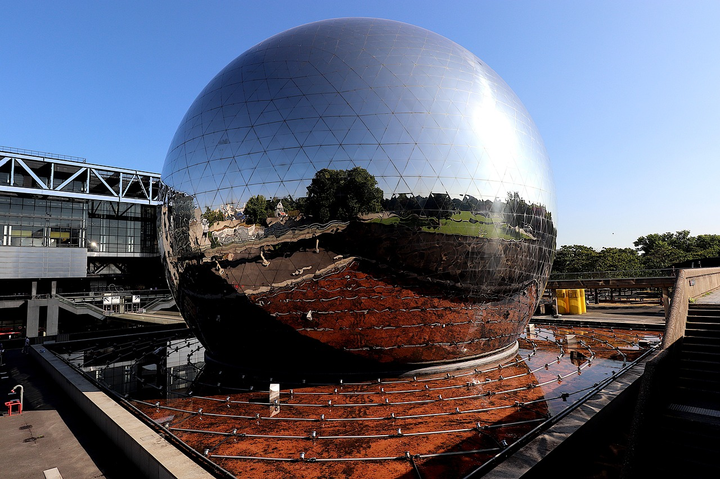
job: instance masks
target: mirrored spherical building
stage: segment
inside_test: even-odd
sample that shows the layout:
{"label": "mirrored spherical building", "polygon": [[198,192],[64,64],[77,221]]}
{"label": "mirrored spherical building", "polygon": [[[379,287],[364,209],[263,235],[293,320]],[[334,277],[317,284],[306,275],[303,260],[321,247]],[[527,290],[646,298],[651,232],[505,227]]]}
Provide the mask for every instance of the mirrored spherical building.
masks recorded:
{"label": "mirrored spherical building", "polygon": [[512,352],[544,289],[555,251],[554,191],[547,154],[537,128],[519,99],[498,75],[473,54],[448,39],[421,28],[389,20],[356,18],[321,21],[297,27],[265,40],[240,55],[212,79],[190,107],[171,142],[162,174],[166,186],[161,241],[169,282],[183,316],[205,346],[208,360],[258,370],[294,372],[394,371],[467,360]]}

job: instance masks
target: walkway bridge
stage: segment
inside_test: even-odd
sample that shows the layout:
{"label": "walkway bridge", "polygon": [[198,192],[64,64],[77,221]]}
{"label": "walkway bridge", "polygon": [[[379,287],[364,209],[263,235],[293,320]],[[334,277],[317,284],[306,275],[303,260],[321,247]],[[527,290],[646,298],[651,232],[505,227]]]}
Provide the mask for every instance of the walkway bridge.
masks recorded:
{"label": "walkway bridge", "polygon": [[153,315],[154,312],[171,308],[175,305],[173,297],[168,290],[149,290],[131,291],[115,290],[111,291],[74,293],[61,295],[54,292],[49,294],[39,294],[33,293],[26,295],[0,296],[0,310],[8,308],[18,308],[27,304],[26,335],[32,338],[39,336],[41,311],[46,311],[46,322],[45,335],[50,336],[56,336],[59,331],[59,309],[67,311],[74,315],[88,315],[96,319],[112,318],[152,323],[169,324],[182,322],[182,318],[165,315]]}
{"label": "walkway bridge", "polygon": [[566,289],[583,289],[593,291],[595,304],[600,303],[598,290],[609,289],[611,299],[613,290],[636,290],[659,289],[661,294],[660,298],[665,310],[666,320],[670,313],[670,290],[676,285],[678,273],[682,270],[673,268],[669,269],[632,271],[617,271],[566,273],[552,275],[546,287],[546,291],[552,291],[553,303],[557,296],[556,291]]}

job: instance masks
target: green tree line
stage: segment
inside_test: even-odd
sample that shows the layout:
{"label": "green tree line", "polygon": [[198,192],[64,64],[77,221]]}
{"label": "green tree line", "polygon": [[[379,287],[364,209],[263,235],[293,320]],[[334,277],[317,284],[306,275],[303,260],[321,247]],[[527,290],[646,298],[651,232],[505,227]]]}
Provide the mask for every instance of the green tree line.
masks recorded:
{"label": "green tree line", "polygon": [[326,222],[332,220],[348,221],[362,214],[373,213],[381,211],[382,191],[377,185],[376,179],[363,168],[357,167],[349,170],[339,170],[323,169],[318,171],[315,175],[307,189],[307,197],[295,199],[289,196],[278,198],[267,199],[261,195],[252,196],[247,202],[244,209],[247,224],[265,224],[267,218],[274,216],[278,202],[282,201],[285,212],[291,216],[295,216],[299,213],[309,216],[320,222]]}
{"label": "green tree line", "polygon": [[603,271],[623,271],[628,272],[668,268],[678,263],[713,258],[720,256],[720,235],[705,235],[691,236],[687,229],[673,233],[651,234],[638,238],[634,243],[634,248],[603,248],[599,251],[585,245],[568,245],[558,248],[553,268],[553,274]]}

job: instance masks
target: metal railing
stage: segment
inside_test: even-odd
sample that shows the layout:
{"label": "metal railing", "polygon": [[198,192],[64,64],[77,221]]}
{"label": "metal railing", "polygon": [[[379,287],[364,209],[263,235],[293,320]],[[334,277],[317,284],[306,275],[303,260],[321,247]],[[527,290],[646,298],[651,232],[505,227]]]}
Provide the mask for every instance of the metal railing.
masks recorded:
{"label": "metal railing", "polygon": [[52,153],[11,147],[0,146],[0,152],[16,153],[21,154],[34,156],[38,156],[46,158],[50,158],[80,162],[85,163],[88,161],[84,158],[66,155]]}
{"label": "metal railing", "polygon": [[87,301],[91,302],[101,300],[105,296],[126,296],[137,295],[146,298],[164,297],[171,294],[169,289],[162,289],[150,290],[146,289],[138,290],[125,290],[121,288],[110,289],[99,291],[81,291],[69,293],[61,293],[66,298],[78,301]]}
{"label": "metal railing", "polygon": [[550,281],[593,279],[608,279],[631,278],[671,277],[677,276],[678,269],[674,268],[666,268],[662,269],[642,269],[626,270],[604,271],[573,272],[561,273],[551,272]]}
{"label": "metal railing", "polygon": [[174,297],[169,293],[163,296],[158,297],[151,301],[146,304],[143,308],[147,311],[151,311],[157,306],[164,306],[165,303],[174,302]]}
{"label": "metal railing", "polygon": [[31,294],[23,293],[14,293],[16,294],[8,295],[0,295],[0,301],[6,301],[23,300],[32,299],[32,295]]}
{"label": "metal railing", "polygon": [[85,310],[86,314],[97,317],[101,318],[105,317],[107,313],[103,309],[96,306],[90,303],[84,302],[75,302],[68,299],[59,295],[54,296],[59,302],[64,304],[74,310],[75,314],[81,314],[78,310]]}

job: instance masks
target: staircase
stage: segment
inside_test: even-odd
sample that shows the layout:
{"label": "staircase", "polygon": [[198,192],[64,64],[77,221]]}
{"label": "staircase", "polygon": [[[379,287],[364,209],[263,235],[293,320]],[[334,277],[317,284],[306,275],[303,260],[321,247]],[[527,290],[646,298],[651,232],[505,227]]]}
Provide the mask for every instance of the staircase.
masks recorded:
{"label": "staircase", "polygon": [[167,309],[171,308],[176,305],[173,296],[169,294],[158,298],[157,298],[150,302],[145,305],[144,309],[147,311],[159,311],[163,309]]}
{"label": "staircase", "polygon": [[686,331],[677,372],[677,388],[675,400],[683,404],[703,408],[720,410],[720,305],[690,305],[686,325]]}
{"label": "staircase", "polygon": [[690,304],[687,319],[686,330],[675,371],[668,383],[670,402],[655,419],[653,438],[648,438],[652,445],[651,464],[645,464],[657,474],[680,474],[685,477],[701,478],[705,477],[714,478],[720,477],[720,363],[720,305],[698,305]]}
{"label": "staircase", "polygon": [[87,314],[97,319],[101,319],[105,318],[105,311],[89,303],[81,302],[75,302],[69,299],[59,295],[55,295],[55,298],[58,299],[58,303],[59,307],[75,315]]}

